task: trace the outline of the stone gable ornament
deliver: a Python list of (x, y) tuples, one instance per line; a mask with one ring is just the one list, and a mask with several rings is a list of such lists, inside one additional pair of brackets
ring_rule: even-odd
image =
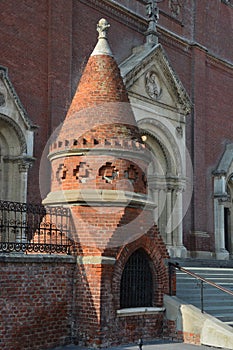
[(99, 34), (98, 38), (107, 38), (108, 28), (109, 30), (110, 25), (107, 21), (107, 20), (103, 18), (101, 19), (100, 19), (97, 25), (97, 30)]
[(148, 28), (146, 33), (147, 37), (147, 43), (153, 45), (158, 43), (157, 31), (156, 27), (159, 17), (159, 12), (158, 3), (162, 2), (164, 0), (147, 0), (146, 10), (146, 14), (148, 19)]
[(154, 71), (150, 71), (146, 73), (145, 78), (145, 88), (147, 93), (153, 100), (157, 100), (160, 97), (161, 93), (161, 89), (159, 85), (158, 79), (156, 74)]

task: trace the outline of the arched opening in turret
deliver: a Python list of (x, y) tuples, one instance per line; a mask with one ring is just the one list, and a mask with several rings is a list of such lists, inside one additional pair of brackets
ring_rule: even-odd
[(121, 279), (120, 294), (120, 308), (145, 307), (151, 307), (153, 302), (152, 298), (153, 296), (153, 282), (152, 271), (150, 266), (151, 262), (148, 256), (143, 249), (138, 249), (131, 255), (126, 263), (125, 267), (123, 271)]

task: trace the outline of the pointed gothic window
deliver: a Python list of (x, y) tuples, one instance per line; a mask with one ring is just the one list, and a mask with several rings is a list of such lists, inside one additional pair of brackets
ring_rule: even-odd
[(143, 249), (137, 249), (129, 258), (125, 266), (122, 276), (121, 280), (120, 297), (120, 307), (123, 308), (152, 306), (153, 284), (152, 279), (152, 275), (149, 258)]

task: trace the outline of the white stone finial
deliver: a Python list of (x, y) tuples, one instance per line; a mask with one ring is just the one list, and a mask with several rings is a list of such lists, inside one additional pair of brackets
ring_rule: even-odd
[(107, 33), (110, 26), (110, 25), (107, 21), (107, 20), (103, 18), (101, 19), (100, 19), (97, 25), (97, 30), (99, 34), (98, 39), (103, 38), (107, 38)]
[(147, 37), (147, 43), (150, 44), (157, 44), (158, 42), (157, 31), (156, 27), (159, 17), (159, 12), (158, 3), (162, 2), (164, 0), (147, 0), (147, 6), (146, 6), (148, 21), (148, 28), (146, 33)]
[(107, 38), (107, 33), (110, 26), (106, 19), (102, 18), (103, 19), (100, 19), (97, 25), (97, 30), (99, 34), (97, 44), (94, 50), (91, 55), (91, 56), (100, 55), (104, 55), (113, 56), (112, 52), (109, 46)]

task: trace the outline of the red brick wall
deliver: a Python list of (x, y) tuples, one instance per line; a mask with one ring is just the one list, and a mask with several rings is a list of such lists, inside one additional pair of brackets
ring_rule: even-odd
[[(164, 293), (168, 293), (168, 272), (165, 264), (165, 260), (167, 253), (161, 238), (158, 234), (157, 229), (153, 228), (148, 233), (137, 240), (123, 247), (119, 248), (111, 249), (112, 255), (115, 251), (116, 264), (110, 264), (106, 263), (100, 264), (91, 264), (79, 265), (79, 278), (77, 284), (83, 287), (76, 293), (77, 317), (77, 331), (79, 344), (92, 344), (106, 346), (128, 343), (137, 340), (141, 337), (146, 340), (163, 337), (163, 328), (164, 316), (163, 312), (154, 314), (145, 315), (118, 316), (116, 311), (120, 309), (120, 288), (121, 278), (125, 264), (132, 253), (136, 250), (140, 248), (144, 249), (152, 263), (152, 270), (154, 289), (153, 306), (161, 307), (163, 304), (163, 297)], [(85, 249), (86, 256), (89, 251)], [(91, 248), (89, 253), (93, 254)], [(110, 252), (110, 249), (105, 252)]]
[[(171, 35), (162, 31), (160, 42), (163, 44), (172, 65), (188, 92), (193, 103), (193, 113), (187, 117), (186, 136), (186, 144), (193, 161), (194, 179), (194, 194), (192, 203), (183, 223), (184, 231), (187, 236), (186, 242), (190, 231), (201, 231), (208, 232), (211, 236), (210, 250), (214, 250), (213, 181), (212, 172), (216, 167), (223, 154), (226, 144), (232, 142), (231, 122), (232, 118), (231, 102), (233, 97), (231, 87), (233, 83), (232, 64), (233, 60), (232, 41), (232, 31), (228, 31), (232, 24), (232, 8), (218, 0), (210, 1), (189, 1), (185, 2), (180, 15), (172, 18), (168, 8), (168, 2), (162, 2), (159, 7), (170, 16), (164, 15), (162, 11), (159, 22), (160, 25), (183, 37), (185, 41), (182, 43)], [(201, 251), (207, 248), (206, 244), (200, 240), (197, 244), (202, 245)]]
[(71, 341), (72, 308), (73, 304), (72, 295), (74, 265), (67, 262), (56, 260), (56, 258), (47, 258), (47, 262), (39, 257), (19, 257), (13, 258), (0, 257), (0, 278), (1, 288), (0, 307), (1, 311), (0, 318), (0, 346), (1, 350), (38, 350), (51, 348)]
[(119, 307), (119, 286), (122, 272), (127, 258), (136, 249), (142, 246), (153, 261), (153, 272), (156, 284), (154, 299), (154, 306), (162, 306), (163, 293), (168, 291), (168, 282), (167, 269), (164, 263), (165, 250), (162, 241), (157, 235), (157, 230), (151, 230), (146, 237), (143, 237), (119, 251), (116, 265), (102, 263), (77, 264), (74, 257), (37, 256), (33, 255), (26, 256), (6, 257), (2, 256), (0, 260), (0, 273), (1, 293), (0, 304), (1, 310), (0, 335), (0, 350), (35, 350), (48, 349), (56, 346), (73, 343), (87, 345), (109, 345), (126, 343), (137, 340), (143, 335), (143, 339), (151, 339), (163, 337), (163, 325), (164, 317), (163, 313), (151, 315), (139, 315), (123, 317), (118, 317), (116, 311)]

